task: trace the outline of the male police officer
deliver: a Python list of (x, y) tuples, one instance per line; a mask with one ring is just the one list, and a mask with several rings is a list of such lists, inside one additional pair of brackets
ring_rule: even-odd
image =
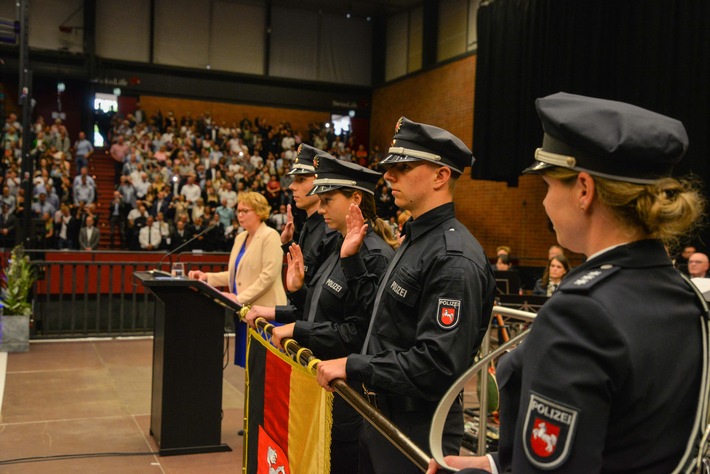
[[(486, 330), (495, 294), (495, 279), (481, 246), (466, 228), (455, 218), (453, 200), (455, 181), (473, 161), (471, 152), (460, 139), (440, 128), (414, 122), (402, 117), (398, 122), (389, 156), (380, 163), (386, 171), (384, 178), (391, 183), (395, 204), (413, 215), (404, 227), (405, 239), (380, 283), (362, 353), (318, 363), (318, 382), (327, 389), (334, 378), (360, 381), (384, 414), (419, 446), (426, 449), (432, 414), (438, 401), (447, 389), (472, 362)], [(419, 469), (368, 424), (362, 433), (360, 458), (361, 472), (388, 473), (416, 473)], [(367, 286), (370, 282), (363, 281), (366, 271), (356, 253), (365, 231), (356, 212), (351, 207), (352, 225), (341, 249), (342, 264), (349, 284)], [(462, 406), (456, 403), (447, 417), (444, 452), (458, 454), (463, 434)]]

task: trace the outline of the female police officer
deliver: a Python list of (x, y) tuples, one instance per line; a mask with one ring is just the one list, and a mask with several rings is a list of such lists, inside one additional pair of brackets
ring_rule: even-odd
[[(540, 472), (672, 472), (682, 458), (693, 426), (698, 400), (702, 360), (701, 337), (697, 320), (703, 309), (694, 292), (675, 269), (662, 244), (674, 241), (699, 221), (705, 204), (695, 186), (669, 177), (672, 168), (687, 150), (687, 135), (681, 122), (628, 104), (560, 93), (536, 101), (545, 134), (542, 147), (535, 152), (536, 161), (526, 172), (540, 173), (548, 188), (543, 204), (554, 226), (560, 245), (588, 256), (587, 261), (570, 273), (539, 313), (526, 342), (499, 361), (498, 372), (501, 394), (499, 454), (485, 457), (447, 457), (450, 467), (474, 467), (485, 471)], [(432, 462), (429, 473), (437, 472)]]
[[(362, 306), (372, 308), (376, 287), (370, 289), (371, 298), (363, 297), (362, 291), (356, 295), (349, 287), (340, 264), (340, 245), (347, 230), (346, 219), (351, 205), (358, 206), (370, 225), (359, 254), (373, 278), (377, 279), (384, 273), (394, 253), (393, 247), (397, 244), (390, 227), (377, 217), (375, 211), (374, 191), (381, 174), (355, 164), (324, 156), (314, 158), (316, 177), (309, 195), (317, 195), (320, 199), (319, 213), (323, 216), (327, 226), (340, 232), (340, 238), (330, 254), (320, 265), (314, 274), (308, 289), (302, 319), (273, 329), (272, 342), (279, 347), (283, 338), (292, 337), (305, 347), (311, 349), (317, 357), (327, 358), (342, 357), (361, 349), (368, 326), (369, 313), (361, 311)], [(360, 415), (341, 398), (334, 399), (331, 453), (331, 473), (358, 473), (358, 442), (362, 420)], [(300, 279), (304, 277), (303, 259), (299, 247), (294, 245), (290, 252), (289, 273), (293, 273), (294, 266), (300, 269)], [(277, 314), (274, 308), (251, 308), (268, 319), (273, 319)]]

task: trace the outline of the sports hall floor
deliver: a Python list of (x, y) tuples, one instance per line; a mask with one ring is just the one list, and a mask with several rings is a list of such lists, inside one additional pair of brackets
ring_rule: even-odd
[[(132, 339), (42, 342), (31, 342), (30, 352), (8, 354), (4, 398), (0, 415), (0, 473), (5, 474), (114, 474), (204, 474), (240, 473), (242, 468), (243, 440), (237, 433), (243, 426), (244, 370), (228, 362), (224, 371), (223, 398), (222, 442), (231, 447), (231, 452), (161, 457), (157, 455), (158, 446), (149, 434), (152, 372), (152, 337)], [(465, 406), (478, 406), (475, 379), (467, 385), (465, 392)], [(233, 336), (230, 337), (228, 361), (233, 361)], [(462, 453), (471, 454), (465, 448)]]
[[(0, 471), (4, 474), (78, 474), (82, 473), (151, 474), (169, 473), (212, 474), (241, 472), (243, 440), (236, 432), (243, 427), (244, 370), (229, 363), (224, 371), (222, 441), (232, 448), (231, 452), (162, 457), (148, 453), (157, 451), (157, 445), (149, 434), (152, 368), (152, 338), (63, 342), (32, 342), (29, 353), (8, 353), (6, 386), (0, 419)], [(22, 458), (26, 461), (8, 464), (2, 462)]]

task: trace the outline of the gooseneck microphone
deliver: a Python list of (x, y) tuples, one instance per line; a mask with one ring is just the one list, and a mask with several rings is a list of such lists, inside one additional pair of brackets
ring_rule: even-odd
[(159, 275), (172, 277), (171, 273), (162, 270), (162, 265), (166, 258), (174, 254), (188, 245), (200, 237), (206, 234), (218, 226), (218, 223), (213, 223), (191, 238), (185, 242), (174, 249), (166, 253), (159, 261), (157, 269), (150, 270), (148, 273), (155, 275)]

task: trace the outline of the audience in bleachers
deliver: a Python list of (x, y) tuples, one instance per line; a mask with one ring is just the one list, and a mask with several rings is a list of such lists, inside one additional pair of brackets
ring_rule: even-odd
[[(135, 114), (97, 113), (96, 122), (106, 141), (109, 156), (99, 158), (83, 132), (78, 133), (73, 148), (66, 128), (59, 119), (48, 125), (41, 116), (33, 125), (31, 134), (34, 169), (32, 196), (27, 204), (20, 184), (22, 128), (15, 114), (8, 114), (2, 132), (3, 161), (1, 166), (2, 194), (0, 201), (8, 206), (10, 216), (21, 217), (27, 207), (44, 229), (36, 239), (43, 248), (80, 249), (79, 234), (89, 215), (97, 232), (102, 226), (109, 237), (111, 248), (138, 250), (175, 249), (200, 232), (214, 226), (186, 249), (228, 251), (235, 233), (241, 231), (234, 214), (238, 193), (247, 190), (256, 191), (264, 195), (273, 209), (268, 224), (277, 229), (285, 224), (285, 206), (293, 203), (289, 186), (291, 178), (286, 174), (297, 154), (297, 147), (305, 141), (340, 158), (371, 165), (381, 158), (378, 148), (371, 155), (361, 146), (355, 147), (354, 137), (334, 136), (333, 129), (313, 122), (304, 133), (293, 129), (287, 120), (273, 126), (261, 117), (250, 118), (246, 115), (237, 123), (217, 122), (207, 113), (195, 118), (190, 112), (181, 116), (171, 111), (164, 115), (159, 109), (149, 114), (138, 107)], [(112, 159), (114, 164), (115, 191), (111, 202), (97, 202), (97, 186), (87, 167), (88, 158), (93, 155), (93, 159)], [(383, 180), (377, 191), (378, 214), (397, 228), (398, 209), (394, 206), (390, 188)], [(105, 223), (99, 222), (96, 205), (108, 211)], [(143, 230), (147, 226), (155, 227), (155, 231)], [(3, 243), (11, 239), (3, 235)]]

